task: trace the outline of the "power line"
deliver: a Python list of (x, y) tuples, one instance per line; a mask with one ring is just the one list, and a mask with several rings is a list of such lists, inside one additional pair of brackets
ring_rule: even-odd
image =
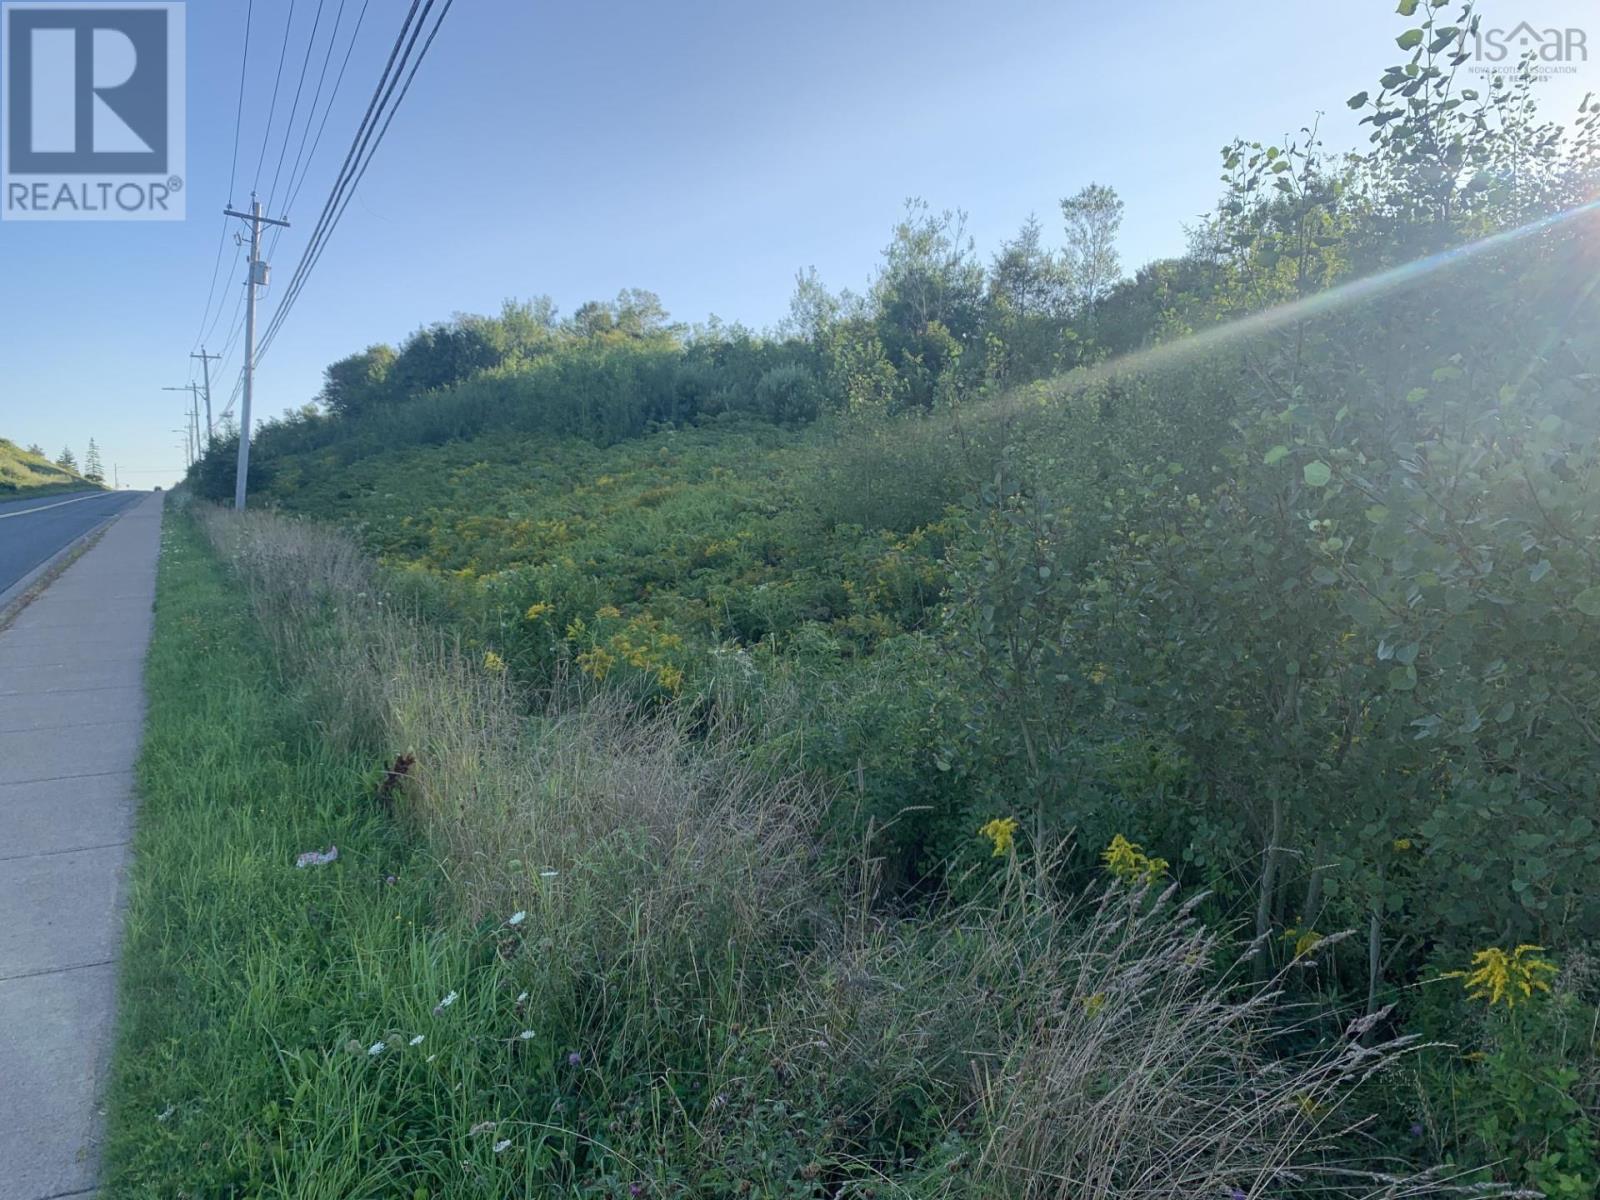
[[(243, 101), (245, 88), (251, 28), (253, 17), (253, 0), (248, 0), (244, 44), (241, 62), (232, 159), (230, 170), (229, 199), (231, 203), (236, 177), (237, 160), (242, 120)], [(225, 217), (223, 229), (227, 229), (227, 222)]]
[[(255, 354), (257, 365), (281, 328), (372, 161), (455, 0), (444, 0), (425, 40), (421, 37), (437, 0), (412, 0), (369, 104), (283, 296), (274, 311), (273, 318)], [(243, 370), (222, 416), (230, 414), (244, 382)], [(341, 79), (355, 38), (354, 33), (340, 72)], [(298, 192), (298, 184), (291, 192), (291, 201)]]
[(317, 7), (302, 62), (289, 115), (287, 120), (266, 208), (271, 212), (286, 155), (288, 143), (292, 135), (295, 118), (297, 114), (321, 17), (326, 0), (318, 0)]
[[(242, 121), (243, 100), (247, 75), (247, 69), (253, 9), (253, 0), (249, 0), (242, 50), (234, 136), (231, 160), (229, 189), (230, 199), (234, 185)], [(211, 308), (216, 292), (228, 229), (228, 221), (224, 217), (214, 258), (213, 271), (199, 328), (192, 350), (208, 338), (207, 322), (211, 317)], [(218, 307), (218, 319), (221, 314), (221, 306)]]
[[(410, 70), (396, 97), (395, 89), (421, 34), (434, 0), (427, 0), (392, 78), (381, 79), (368, 113), (380, 112), (388, 104), (388, 110), (381, 127), (375, 125), (376, 118), (354, 142), (345, 162), (359, 164), (342, 174), (330, 196), (316, 230), (296, 268), (284, 297), (276, 309), (260, 349), (262, 355), (269, 348), (319, 260), (333, 232), (346, 210), (413, 82), (455, 0), (445, 0), (421, 50), (410, 64)], [(394, 48), (397, 53), (407, 30), (404, 26)], [(394, 64), (396, 53), (391, 53), (390, 63)]]
[(295, 0), (290, 0), (288, 7), (282, 45), (269, 108), (269, 113), (252, 186), (253, 191), (259, 188), (260, 178), (266, 151), (269, 144), (281, 80), (282, 72), (289, 44), (295, 5)]
[[(363, 0), (361, 9), (357, 16), (356, 22), (326, 107), (305, 161), (305, 169), (296, 180), (296, 171), (300, 165), (298, 153), (295, 166), (290, 173), (290, 193), (285, 206), (286, 211), (292, 207), (307, 179), (324, 131), (338, 96), (352, 53), (371, 0)], [(336, 19), (335, 30), (337, 34), (338, 23)], [(341, 15), (344, 6), (341, 0)]]
[[(340, 0), (318, 81), (294, 162), (289, 171), (289, 193), (282, 211), (286, 217), (291, 210), (308, 176), (324, 131), (337, 101), (350, 59), (361, 30), (370, 0), (364, 0), (359, 12), (320, 122), (316, 122), (316, 112), (331, 61), (347, 0)], [(283, 231), (281, 227), (273, 227), (267, 258), (273, 259)], [(314, 121), (318, 126), (307, 154), (307, 141)]]

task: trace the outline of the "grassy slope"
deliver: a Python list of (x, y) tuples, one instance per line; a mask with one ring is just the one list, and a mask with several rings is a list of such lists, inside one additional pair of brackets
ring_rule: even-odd
[[(169, 517), (161, 566), (156, 633), (147, 671), (151, 702), (140, 779), (144, 800), (137, 831), (122, 985), (122, 1025), (110, 1114), (108, 1196), (472, 1196), (512, 1193), (565, 1152), (561, 1140), (519, 1138), (519, 1150), (495, 1155), (492, 1136), (470, 1134), (473, 1125), (526, 1107), (530, 1091), (557, 1098), (560, 1050), (539, 1041), (512, 1044), (520, 1024), (501, 967), (470, 940), (433, 927), (429, 900), (440, 885), (432, 865), (408, 851), (372, 804), (373, 765), (338, 756), (320, 742), (271, 666), (241, 597), (185, 517)], [(333, 842), (341, 854), (332, 866), (296, 871), (296, 853)], [(452, 990), (461, 998), (439, 1015), (432, 1007)], [(467, 1029), (504, 1031), (505, 1039), (467, 1035)]]
[(32, 454), (7, 439), (0, 438), (0, 498), (43, 495), (61, 491), (86, 489), (98, 487), (75, 473), (57, 466), (42, 456)]
[(395, 566), (420, 568), (480, 588), (480, 598), (504, 607), (514, 623), (531, 604), (549, 605), (538, 630), (559, 633), (577, 619), (593, 625), (597, 609), (612, 604), (625, 616), (648, 614), (697, 644), (733, 639), (748, 643), (818, 622), (858, 649), (924, 624), (944, 585), (940, 563), (948, 530), (937, 522), (908, 537), (870, 525), (882, 508), (841, 512), (825, 475), (830, 460), (818, 435), (750, 421), (653, 435), (603, 448), (582, 441), (493, 436), (435, 447), (406, 447), (340, 464), (333, 451), (298, 456), (282, 466), (272, 492), (283, 508), (357, 529), (368, 546)]

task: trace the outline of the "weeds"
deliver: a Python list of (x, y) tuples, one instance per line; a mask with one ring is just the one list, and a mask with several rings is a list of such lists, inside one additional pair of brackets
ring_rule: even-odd
[[(825, 799), (810, 784), (753, 767), (737, 729), (693, 727), (684, 709), (641, 712), (613, 694), (534, 706), (447, 637), (395, 610), (376, 571), (340, 535), (265, 515), (198, 517), (244, 587), (260, 624), (252, 632), (180, 516), (169, 535), (153, 678), (157, 686), (130, 960), (133, 995), (119, 1078), (115, 1190), (296, 1196), (497, 1194), (522, 1188), (576, 1195), (1094, 1197), (1310, 1193), (1394, 1197), (1444, 1185), (1346, 1170), (1361, 1121), (1347, 1112), (1358, 1083), (1406, 1048), (1349, 1037), (1304, 1053), (1284, 1052), (1278, 990), (1254, 988), (1177, 895), (1110, 881), (1090, 896), (1061, 897), (1048, 847), (987, 861), (979, 899), (910, 916), (882, 908), (870, 857), (836, 865), (816, 852)], [(340, 859), (314, 872), (293, 871), (295, 852), (336, 840)], [(409, 850), (372, 798), (390, 797)]]

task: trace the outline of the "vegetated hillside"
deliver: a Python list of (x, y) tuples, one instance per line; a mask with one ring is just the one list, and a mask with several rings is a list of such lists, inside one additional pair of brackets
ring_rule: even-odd
[(0, 498), (41, 495), (56, 491), (77, 490), (94, 488), (102, 485), (88, 481), (74, 471), (58, 466), (43, 455), (26, 450), (6, 439), (0, 437)]
[[(835, 296), (803, 277), (788, 331), (675, 328), (645, 292), (557, 320), (547, 305), (509, 305), (500, 318), (460, 318), (330, 366), (322, 407), (265, 430), (254, 461), (260, 495), (283, 508), (349, 524), (400, 573), (393, 587), (460, 629), (488, 667), (538, 684), (569, 677), (737, 720), (760, 735), (758, 757), (832, 786), (824, 839), (837, 855), (866, 841), (900, 902), (938, 905), (1008, 887), (1005, 864), (1075, 837), (1079, 850), (1038, 885), (1069, 892), (1108, 867), (1202, 893), (1208, 922), (1254, 941), (1259, 972), (1290, 966), (1285, 1039), (1332, 1037), (1354, 1013), (1397, 1030), (1470, 1046), (1421, 1056), (1376, 1117), (1374, 1158), (1445, 1160), (1557, 1195), (1594, 1195), (1593, 955), (1599, 924), (1600, 665), (1600, 334), (1600, 227), (1593, 212), (1546, 223), (1596, 194), (1596, 110), (1563, 132), (1532, 120), (1530, 72), (1476, 90), (1460, 83), (1442, 8), (1399, 39), (1406, 60), (1352, 100), (1375, 132), (1363, 154), (1335, 158), (1314, 141), (1227, 148), (1224, 195), (1188, 257), (1123, 278), (1107, 247), (1119, 206), (1104, 187), (1063, 201), (1064, 248), (1031, 224), (985, 265), (952, 217), (914, 207), (895, 232), (867, 297)], [(220, 494), (228, 463), (214, 455), (196, 481)], [(1234, 317), (1278, 313), (1218, 338)]]

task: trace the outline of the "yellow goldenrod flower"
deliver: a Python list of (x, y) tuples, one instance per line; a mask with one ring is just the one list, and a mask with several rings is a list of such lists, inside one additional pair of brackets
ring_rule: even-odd
[(1294, 956), (1297, 960), (1312, 952), (1325, 937), (1313, 929), (1302, 930), (1297, 927), (1292, 927), (1283, 932), (1283, 940), (1292, 942), (1294, 946)]
[(978, 830), (978, 835), (989, 839), (993, 845), (993, 856), (997, 857), (1006, 855), (1014, 847), (1014, 836), (1020, 822), (1013, 817), (991, 819)]
[(1153, 884), (1170, 866), (1167, 860), (1145, 854), (1141, 845), (1129, 842), (1123, 835), (1117, 834), (1100, 856), (1111, 874), (1123, 882), (1133, 884)]
[(595, 615), (595, 619), (620, 618), (621, 614), (620, 610), (614, 606), (608, 604), (596, 610)]
[(1551, 991), (1548, 980), (1558, 972), (1555, 964), (1538, 956), (1543, 946), (1521, 944), (1509, 953), (1497, 947), (1486, 948), (1475, 953), (1472, 960), (1475, 969), (1449, 972), (1440, 978), (1459, 978), (1471, 999), (1484, 1001), (1490, 1007), (1502, 1003), (1511, 1010), (1519, 1001), (1530, 1001), (1537, 992)]
[(1400, 838), (1393, 841), (1393, 849), (1397, 852), (1406, 852), (1411, 850), (1414, 844), (1411, 838)]
[(504, 659), (493, 650), (489, 650), (485, 653), (483, 661), (484, 668), (492, 673), (504, 673), (507, 669), (507, 665)]
[(529, 621), (535, 621), (554, 610), (554, 605), (543, 601), (532, 604), (525, 613), (525, 619)]
[(590, 650), (579, 654), (576, 660), (581, 669), (598, 681), (603, 681), (616, 662), (615, 656), (602, 646), (595, 646)]
[(1097, 1016), (1103, 1008), (1106, 1000), (1104, 993), (1098, 992), (1083, 999), (1082, 1003), (1087, 1015), (1092, 1018)]

